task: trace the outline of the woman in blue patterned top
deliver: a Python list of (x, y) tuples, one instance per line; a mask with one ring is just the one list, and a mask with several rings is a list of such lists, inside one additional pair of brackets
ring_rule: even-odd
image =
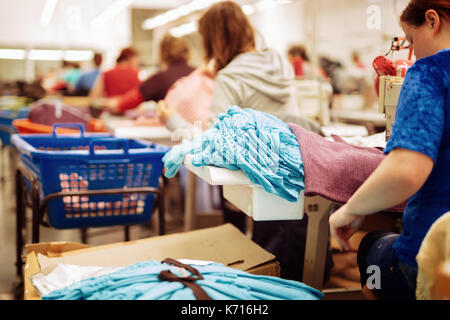
[[(409, 41), (413, 44), (417, 61), (408, 71), (400, 95), (392, 135), (385, 150), (387, 156), (369, 178), (346, 203), (330, 217), (330, 227), (332, 235), (337, 239), (344, 250), (350, 249), (348, 239), (363, 224), (364, 216), (388, 209), (409, 199), (402, 218), (403, 228), (401, 235), (390, 233), (370, 233), (363, 239), (358, 250), (358, 264), (360, 269), (363, 291), (382, 299), (415, 299), (417, 264), (415, 259), (423, 239), (433, 223), (442, 215), (450, 210), (450, 40), (450, 0), (412, 0), (401, 16), (401, 25)], [(381, 280), (377, 283), (371, 275), (376, 273), (372, 270), (380, 270)]]

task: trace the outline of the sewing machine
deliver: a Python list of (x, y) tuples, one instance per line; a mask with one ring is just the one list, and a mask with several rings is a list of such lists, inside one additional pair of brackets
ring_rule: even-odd
[[(408, 68), (413, 64), (412, 60), (413, 52), (413, 45), (408, 42), (405, 37), (394, 37), (392, 41), (390, 50), (386, 55), (377, 57), (373, 62), (373, 66), (379, 78), (379, 87), (378, 91), (379, 101), (379, 112), (385, 114), (386, 118), (386, 141), (389, 140), (394, 122), (397, 107), (402, 85)], [(397, 50), (397, 52), (405, 49), (409, 50), (408, 59), (406, 60), (398, 60), (394, 62), (385, 57)]]
[(386, 118), (386, 141), (388, 141), (390, 137), (395, 118), (396, 111), (399, 97), (404, 79), (400, 76), (380, 76), (379, 103), (379, 112), (385, 114)]

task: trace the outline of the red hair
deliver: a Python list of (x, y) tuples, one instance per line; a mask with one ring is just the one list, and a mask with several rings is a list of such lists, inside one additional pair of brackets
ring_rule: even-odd
[(222, 69), (238, 55), (246, 51), (255, 47), (255, 39), (253, 29), (249, 21), (239, 5), (232, 1), (221, 1), (211, 6), (203, 15), (199, 21), (199, 32), (203, 40), (203, 45), (205, 52), (205, 57), (207, 61), (213, 59), (215, 60), (215, 68), (217, 72)]
[(412, 0), (409, 4), (405, 9), (402, 14), (400, 20), (405, 23), (418, 27), (422, 26), (426, 22), (425, 13), (429, 10), (435, 10), (441, 18), (445, 19), (450, 22), (450, 0)]
[(137, 52), (133, 47), (129, 47), (122, 49), (122, 50), (116, 60), (117, 63), (128, 60), (135, 56), (137, 56), (138, 53)]

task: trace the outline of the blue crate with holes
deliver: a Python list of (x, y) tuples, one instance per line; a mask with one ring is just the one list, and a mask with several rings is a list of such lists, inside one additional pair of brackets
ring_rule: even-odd
[[(171, 148), (149, 142), (137, 140), (120, 139), (104, 134), (85, 134), (83, 126), (78, 124), (58, 124), (53, 127), (53, 134), (13, 135), (11, 139), (12, 144), (19, 150), (21, 160), (25, 166), (37, 175), (41, 186), (41, 197), (45, 197), (50, 194), (60, 192), (66, 192), (144, 187), (158, 187), (159, 179), (163, 168), (162, 157)], [(78, 196), (67, 196), (49, 201), (48, 209), (48, 221), (51, 226), (58, 229), (136, 224), (150, 220), (153, 210), (154, 194), (132, 193), (130, 194)], [(68, 135), (61, 135), (56, 133), (57, 127), (76, 127), (80, 130), (80, 134)]]
[(12, 110), (0, 110), (0, 139), (3, 145), (7, 146), (11, 144), (10, 142), (10, 138), (12, 134), (17, 133), (12, 123), (15, 119), (26, 118), (28, 117), (29, 107), (24, 107), (16, 111)]

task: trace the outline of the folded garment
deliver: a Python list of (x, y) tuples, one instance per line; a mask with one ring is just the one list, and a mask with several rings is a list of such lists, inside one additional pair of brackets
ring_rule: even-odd
[(83, 124), (87, 128), (88, 128), (91, 117), (89, 113), (89, 109), (85, 107), (74, 107), (62, 104), (59, 100), (55, 100), (55, 102), (48, 102), (44, 101), (36, 102), (32, 107), (29, 113), (28, 117), (31, 122), (44, 125), (52, 125), (56, 123), (79, 123)]
[(237, 106), (232, 106), (225, 114), (221, 114), (214, 127), (206, 131), (200, 136), (191, 141), (184, 140), (182, 144), (173, 147), (171, 151), (167, 153), (163, 159), (164, 164), (167, 169), (165, 176), (169, 178), (173, 177), (179, 169), (186, 154), (195, 154), (192, 162), (193, 166), (203, 166), (212, 165), (233, 170), (242, 170), (253, 183), (261, 185), (265, 191), (279, 196), (292, 202), (297, 201), (300, 192), (304, 187), (304, 171), (302, 158), (297, 140), (286, 123), (273, 116), (266, 113), (250, 109), (242, 109)]
[(300, 282), (268, 276), (254, 275), (216, 263), (212, 263), (205, 265), (195, 265), (195, 271), (199, 272), (199, 278), (187, 271), (171, 264), (152, 260), (144, 262), (140, 262), (121, 269), (116, 272), (80, 281), (63, 289), (55, 291), (41, 298), (45, 300), (193, 300), (197, 298), (193, 290), (181, 281), (172, 282), (161, 275), (169, 273), (175, 278), (181, 279), (199, 279), (190, 283), (195, 282), (209, 298), (217, 300), (318, 300), (324, 296), (321, 292)]
[[(330, 200), (341, 203), (346, 203), (349, 199), (368, 178), (385, 157), (384, 152), (376, 148), (371, 148), (355, 146), (347, 143), (340, 137), (334, 136), (335, 141), (330, 141), (312, 132), (308, 131), (297, 125), (289, 123), (289, 126), (297, 138), (299, 143), (303, 161), (304, 161), (305, 181), (305, 196), (310, 196), (319, 195)], [(406, 203), (387, 210), (393, 212), (402, 212)]]

